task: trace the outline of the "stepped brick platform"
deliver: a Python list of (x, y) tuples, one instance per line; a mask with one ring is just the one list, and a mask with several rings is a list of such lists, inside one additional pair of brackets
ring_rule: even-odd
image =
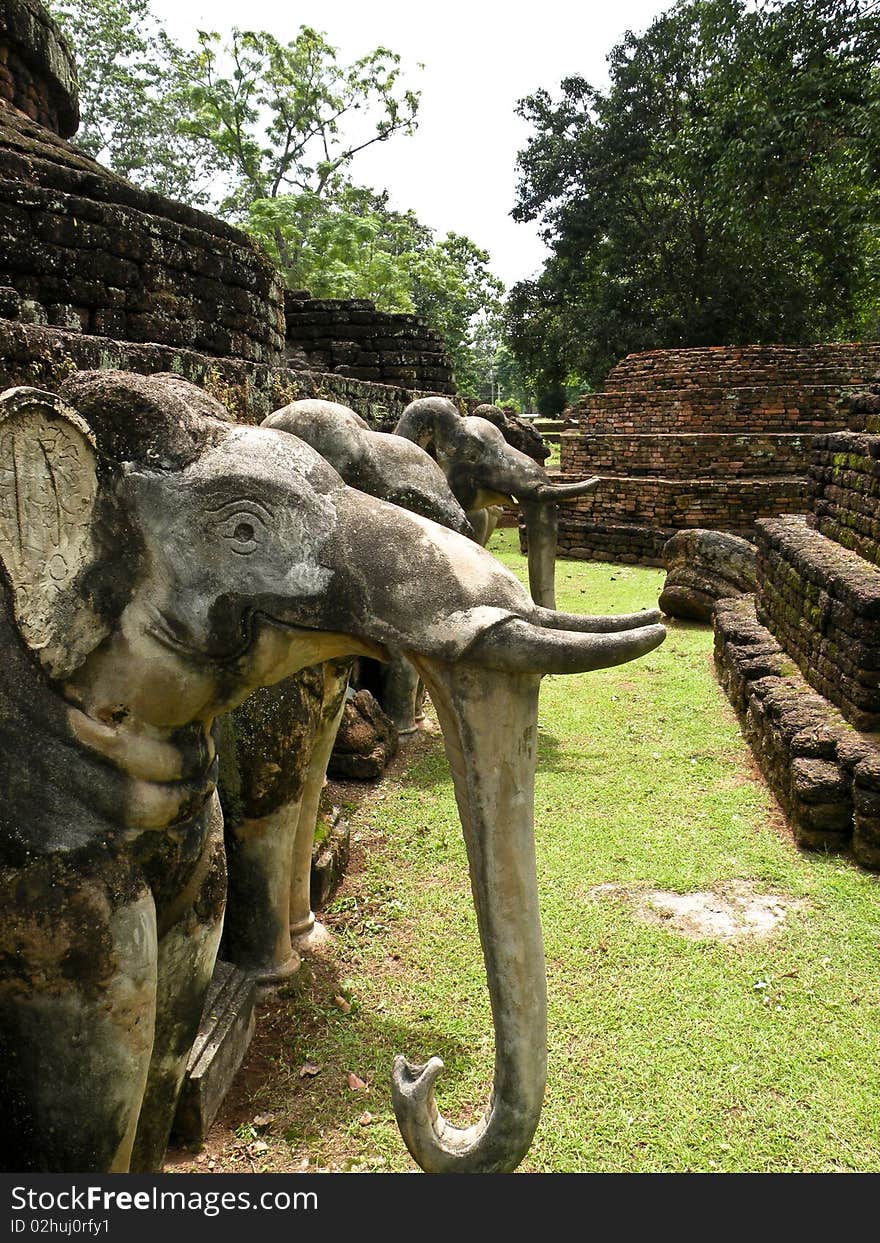
[(849, 848), (864, 866), (880, 870), (880, 750), (876, 736), (859, 733), (826, 699), (813, 691), (772, 633), (757, 621), (753, 596), (718, 602), (715, 612), (715, 660), (721, 682), (737, 713), (744, 733), (764, 775), (787, 815), (800, 845), (815, 849), (838, 850)]
[(804, 510), (807, 492), (807, 465), (813, 436), (837, 431), (848, 417), (852, 394), (880, 373), (880, 343), (797, 347), (774, 346), (658, 351), (628, 356), (610, 372), (603, 391), (583, 397), (567, 415), (576, 425), (561, 435), (561, 477), (564, 481), (596, 472), (606, 479), (598, 490), (560, 513), (560, 547), (564, 555), (587, 558), (610, 558), (660, 565), (662, 545), (680, 529), (709, 527), (754, 540), (756, 519)]
[(65, 141), (0, 100), (0, 232), (5, 240), (0, 255), (0, 286), (14, 291), (20, 298), (19, 315), (36, 322), (115, 339), (157, 343), (274, 364), (283, 362), (284, 330), (281, 278), (261, 249), (242, 232), (202, 212), (139, 189), (104, 168)]
[(880, 429), (869, 430), (880, 411), (871, 412), (871, 397), (854, 400), (853, 431), (839, 431), (815, 437), (811, 451), (808, 514), (760, 519), (756, 525), (757, 558), (755, 595), (720, 602), (715, 607), (715, 657), (719, 675), (764, 773), (787, 814), (802, 845), (832, 849), (848, 847), (864, 866), (880, 871), (880, 567), (876, 534), (880, 523), (880, 482), (874, 469), (880, 459)]
[[(562, 556), (587, 559), (595, 557), (662, 566), (662, 547), (679, 529), (696, 528), (721, 530), (753, 540), (754, 524), (750, 517), (759, 507), (764, 513), (783, 514), (803, 506), (807, 481), (797, 476), (746, 478), (658, 478), (647, 476), (606, 476), (595, 490), (573, 504), (560, 506), (559, 549)], [(608, 514), (613, 514), (616, 521), (608, 521)]]
[(643, 391), (647, 390), (755, 386), (761, 387), (862, 384), (867, 376), (880, 378), (880, 343), (834, 343), (811, 346), (754, 345), (739, 347), (724, 346), (704, 348), (650, 351), (629, 355), (613, 368), (605, 383), (606, 391)]
[(441, 338), (416, 315), (380, 312), (370, 300), (312, 299), (307, 291), (286, 291), (285, 296), (287, 351), (290, 364), (373, 382), (425, 389), (446, 394), (456, 392), (452, 364)]

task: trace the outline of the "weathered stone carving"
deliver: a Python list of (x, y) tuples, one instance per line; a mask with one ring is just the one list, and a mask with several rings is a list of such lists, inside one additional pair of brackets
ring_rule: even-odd
[[(70, 608), (102, 619), (105, 638), (59, 666), (30, 646), (15, 620), (8, 580), (16, 554), (7, 536), (0, 547), (5, 578), (0, 627), (6, 673), (0, 697), (0, 868), (7, 900), (0, 929), (0, 1107), (6, 1120), (0, 1150), (6, 1168), (62, 1170), (151, 1169), (159, 1164), (217, 950), (225, 888), (212, 721), (259, 685), (276, 682), (301, 668), (354, 654), (386, 656), (389, 645), (405, 651), (428, 685), (442, 722), (466, 838), (496, 1031), (496, 1081), (488, 1114), (478, 1125), (459, 1132), (438, 1115), (431, 1096), (439, 1059), (418, 1068), (398, 1059), (394, 1083), (395, 1106), (404, 1138), (424, 1169), (500, 1170), (513, 1168), (528, 1149), (540, 1112), (546, 1069), (545, 983), (533, 853), (532, 810), (538, 687), (542, 674), (574, 672), (620, 663), (654, 649), (664, 638), (655, 613), (609, 619), (557, 614), (533, 604), (514, 577), (470, 540), (348, 487), (323, 459), (297, 438), (271, 430), (231, 426), (201, 392), (176, 379), (104, 372), (73, 376), (62, 393), (76, 414), (47, 394), (29, 394), (39, 444), (47, 417), (93, 450), (92, 559), (75, 577)], [(24, 397), (4, 397), (18, 412)]]
[(470, 415), (486, 419), (499, 429), (507, 442), (542, 465), (551, 453), (551, 447), (530, 421), (516, 415), (510, 411), (489, 403), (485, 403), (476, 406), (470, 411)]
[(398, 749), (398, 735), (394, 723), (386, 714), (370, 691), (361, 688), (347, 698), (334, 746), (327, 768), (329, 775), (340, 778), (367, 781), (379, 778)]
[(352, 661), (343, 658), (305, 669), (273, 686), (261, 688), (223, 721), (220, 755), (220, 791), (224, 814), (229, 876), (229, 898), (222, 951), (224, 957), (263, 983), (284, 979), (300, 966), (300, 951), (321, 935), (310, 905), (312, 847), (321, 789), (343, 705)]
[(756, 545), (739, 537), (723, 532), (695, 528), (679, 532), (663, 546), (663, 560), (668, 573), (659, 601), (660, 609), (669, 616), (711, 622), (715, 601), (755, 591)]
[[(466, 514), (451, 491), (442, 470), (429, 454), (406, 438), (374, 430), (354, 411), (339, 403), (317, 400), (298, 400), (269, 415), (263, 424), (301, 437), (331, 463), (347, 484), (476, 539), (480, 537), (473, 521)], [(401, 737), (413, 734), (416, 728), (416, 701), (420, 679), (400, 652), (394, 652), (380, 674), (382, 709), (392, 718)]]
[(94, 447), (87, 425), (59, 402), (36, 398), (30, 390), (20, 390), (7, 397), (0, 426), (0, 531), (17, 624), (30, 648), (40, 651), (41, 659), (52, 675), (58, 677), (76, 665), (79, 654), (91, 650), (105, 633), (101, 620), (79, 605), (74, 588), (78, 575), (95, 557), (90, 523), (96, 497)]
[(477, 416), (462, 416), (448, 398), (430, 397), (416, 400), (406, 408), (394, 431), (399, 435), (415, 442), (438, 461), (452, 492), (477, 529), (477, 538), (484, 542), (492, 531), (488, 518), (479, 512), (496, 505), (520, 504), (527, 528), (530, 590), (534, 600), (543, 607), (555, 608), (555, 566), (558, 524), (558, 503), (582, 496), (596, 488), (601, 480), (595, 477), (559, 485), (552, 484), (542, 466), (536, 460), (512, 446), (495, 424)]

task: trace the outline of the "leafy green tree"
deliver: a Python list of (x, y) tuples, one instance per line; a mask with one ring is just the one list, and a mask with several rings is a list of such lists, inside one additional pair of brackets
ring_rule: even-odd
[(70, 43), (76, 59), (80, 92), (81, 124), (74, 142), (125, 178), (160, 193), (194, 203), (206, 203), (214, 164), (210, 153), (182, 133), (189, 106), (187, 80), (195, 68), (194, 58), (175, 44), (150, 13), (148, 0), (48, 0), (47, 6)]
[(55, 0), (54, 9), (74, 45), (80, 68), (83, 120), (79, 142), (123, 175), (152, 189), (193, 202), (210, 202), (257, 237), (277, 261), (290, 288), (308, 288), (317, 296), (370, 298), (383, 310), (418, 313), (444, 337), (462, 390), (477, 393), (490, 371), (500, 335), (500, 283), (488, 269), (489, 256), (466, 237), (452, 233), (440, 241), (411, 213), (390, 210), (387, 196), (351, 184), (350, 167), (365, 147), (415, 130), (419, 96), (402, 83), (400, 57), (382, 46), (346, 66), (323, 35), (305, 25), (287, 44), (268, 33), (234, 29), (228, 37), (199, 31), (196, 50), (187, 53), (173, 43), (150, 15), (148, 0)]
[(769, 341), (804, 341), (853, 332), (871, 316), (872, 240), (880, 223), (880, 18), (877, 3), (854, 0), (681, 0), (639, 37), (630, 33), (610, 54), (610, 88), (601, 92), (577, 76), (563, 81), (559, 100), (542, 90), (520, 102), (519, 112), (535, 129), (521, 156), (517, 219), (541, 219), (552, 254), (537, 280), (514, 287), (509, 310), (514, 348), (528, 373), (549, 389), (573, 374), (598, 380), (622, 353), (646, 348)]
[(398, 134), (415, 132), (419, 93), (401, 86), (400, 56), (381, 46), (347, 66), (339, 63), (336, 50), (316, 30), (303, 25), (295, 39), (284, 44), (268, 32), (233, 29), (226, 43), (218, 33), (198, 32), (198, 51), (191, 65), (189, 89), (190, 116), (183, 127), (189, 135), (208, 145), (231, 184), (220, 209), (226, 214), (241, 215), (257, 200), (273, 199), (290, 192), (323, 198), (335, 190), (358, 152)]
[(451, 232), (438, 243), (432, 230), (421, 224), (412, 212), (400, 213), (388, 208), (388, 196), (350, 185), (341, 185), (323, 200), (313, 192), (259, 199), (250, 204), (244, 226), (259, 238), (280, 265), (289, 288), (307, 288), (317, 297), (362, 297), (372, 299), (380, 310), (417, 313), (443, 337), (454, 365), (460, 390), (479, 396), (488, 379), (501, 331), (500, 315), (503, 286), (488, 268), (489, 256), (466, 237)]
[(530, 410), (534, 404), (534, 398), (519, 362), (510, 347), (503, 334), (497, 345), (492, 361), (492, 370), (494, 378), (495, 390), (488, 400), (499, 405), (512, 404), (521, 412)]

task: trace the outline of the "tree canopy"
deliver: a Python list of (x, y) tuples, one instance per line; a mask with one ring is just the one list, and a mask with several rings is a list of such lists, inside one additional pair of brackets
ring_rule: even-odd
[(189, 113), (189, 83), (196, 70), (196, 55), (186, 52), (171, 39), (151, 13), (148, 0), (47, 0), (47, 8), (60, 25), (73, 49), (78, 70), (81, 119), (75, 142), (126, 179), (168, 196), (196, 204), (208, 203), (210, 182), (216, 166), (211, 149), (194, 143), (182, 128)]
[(877, 2), (853, 0), (681, 0), (639, 36), (629, 33), (610, 55), (610, 87), (600, 91), (578, 76), (565, 79), (556, 100), (544, 89), (521, 101), (518, 111), (535, 129), (521, 157), (516, 219), (539, 219), (552, 254), (537, 279), (513, 287), (509, 311), (514, 348), (528, 372), (549, 390), (576, 376), (596, 382), (620, 355), (638, 349), (768, 341), (799, 342), (875, 330), (880, 302), (880, 19)]
[(467, 237), (451, 232), (441, 240), (411, 212), (397, 212), (389, 207), (387, 193), (380, 194), (349, 184), (339, 184), (332, 195), (322, 198), (313, 192), (258, 199), (250, 204), (245, 224), (279, 263), (289, 288), (307, 288), (317, 297), (369, 297), (381, 310), (417, 313), (443, 337), (454, 366), (460, 390), (481, 396), (500, 339), (503, 285), (489, 270), (489, 256)]

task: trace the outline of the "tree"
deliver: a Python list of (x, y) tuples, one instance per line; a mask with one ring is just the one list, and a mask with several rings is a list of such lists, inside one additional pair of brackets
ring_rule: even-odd
[(78, 68), (81, 120), (75, 143), (125, 178), (159, 193), (193, 203), (206, 203), (213, 164), (210, 153), (182, 133), (188, 106), (187, 80), (194, 69), (194, 58), (173, 42), (151, 14), (147, 0), (48, 0), (48, 7), (72, 47)]
[(315, 297), (368, 297), (383, 311), (417, 313), (444, 338), (461, 391), (478, 396), (488, 378), (501, 331), (500, 311), (503, 286), (488, 268), (489, 256), (463, 235), (450, 233), (438, 243), (432, 230), (421, 224), (413, 212), (396, 212), (388, 206), (388, 196), (344, 183), (322, 200), (313, 192), (254, 200), (243, 223), (265, 246), (281, 267), (289, 288), (308, 288)]
[(284, 44), (269, 33), (233, 29), (226, 45), (219, 34), (201, 31), (198, 35), (198, 51), (190, 66), (189, 100), (190, 116), (184, 126), (186, 133), (209, 146), (231, 184), (220, 211), (239, 217), (252, 203), (292, 192), (321, 199), (334, 191), (356, 155), (376, 142), (384, 142), (397, 133), (411, 134), (415, 129), (419, 94), (400, 85), (400, 56), (381, 46), (347, 66), (338, 63), (336, 51), (317, 30), (303, 26), (294, 40)]
[(518, 105), (535, 132), (519, 158), (518, 220), (541, 218), (552, 254), (538, 280), (514, 287), (510, 309), (513, 345), (527, 372), (548, 387), (576, 374), (595, 381), (622, 354), (637, 349), (761, 341), (805, 341), (853, 331), (870, 317), (872, 267), (872, 240), (880, 223), (880, 100), (878, 4), (857, 0), (764, 0), (755, 7), (742, 0), (681, 0), (639, 37), (630, 33), (610, 54), (610, 88), (603, 93), (576, 76), (562, 82), (560, 100), (541, 90)]

